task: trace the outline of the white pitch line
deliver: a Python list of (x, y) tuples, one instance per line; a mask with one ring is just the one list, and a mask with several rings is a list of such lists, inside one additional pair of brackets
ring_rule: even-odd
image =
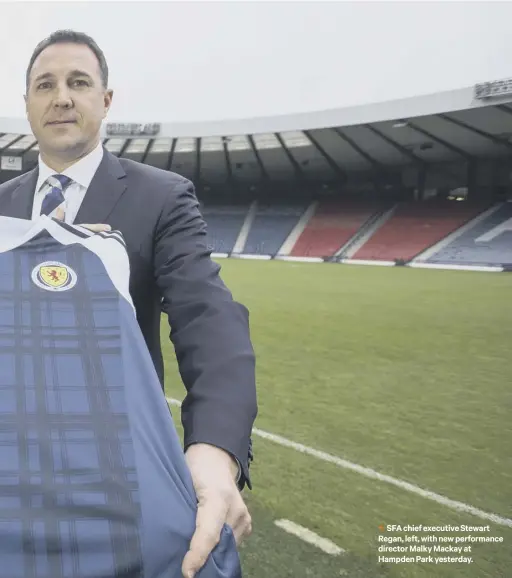
[[(390, 476), (330, 454), (287, 439), (281, 436), (277, 435), (254, 428), (253, 434), (278, 444), (295, 450), (301, 453), (306, 454), (335, 465), (341, 468), (350, 470), (372, 479), (375, 479), (395, 486), (435, 502), (459, 512), (467, 513), (503, 526), (512, 527), (512, 519), (506, 518), (493, 513), (486, 512), (472, 506), (446, 497), (422, 488), (413, 484)], [(168, 403), (177, 406), (182, 406), (180, 401), (175, 399), (167, 398)]]
[(331, 541), (318, 535), (310, 530), (291, 521), (286, 519), (282, 519), (274, 522), (276, 526), (308, 543), (317, 547), (326, 553), (332, 555), (339, 555), (345, 552), (344, 550)]

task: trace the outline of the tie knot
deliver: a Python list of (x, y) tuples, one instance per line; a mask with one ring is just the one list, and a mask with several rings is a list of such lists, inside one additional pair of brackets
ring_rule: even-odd
[(73, 180), (69, 177), (61, 174), (55, 174), (48, 178), (48, 181), (51, 186), (60, 188), (61, 190), (65, 190)]

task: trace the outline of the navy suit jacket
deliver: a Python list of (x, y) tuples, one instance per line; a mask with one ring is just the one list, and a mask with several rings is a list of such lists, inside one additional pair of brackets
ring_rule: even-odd
[[(127, 244), (131, 269), (130, 288), (139, 323), (163, 388), (164, 384), (164, 368), (160, 337), (160, 324), (162, 309), (168, 315), (171, 339), (174, 345), (181, 376), (187, 391), (182, 407), (185, 449), (192, 443), (208, 443), (224, 449), (237, 458), (242, 467), (241, 487), (246, 484), (250, 487), (249, 467), (252, 456), (251, 431), (257, 412), (255, 376), (255, 357), (249, 330), (249, 313), (245, 307), (236, 301), (219, 276), (220, 268), (212, 259), (206, 240), (206, 225), (201, 215), (193, 184), (177, 174), (125, 159), (119, 159), (104, 149), (103, 159), (91, 183), (75, 220), (76, 224), (104, 223), (121, 232)], [(0, 215), (30, 220), (38, 172), (37, 168), (0, 185)]]

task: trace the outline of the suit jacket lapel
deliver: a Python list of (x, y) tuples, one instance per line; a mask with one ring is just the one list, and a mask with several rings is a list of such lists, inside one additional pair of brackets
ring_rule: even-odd
[(9, 211), (9, 216), (11, 217), (23, 219), (31, 219), (34, 195), (38, 177), (38, 167), (23, 175), (17, 188), (13, 191)]
[(121, 164), (117, 158), (104, 148), (104, 153), (103, 158), (89, 187), (74, 222), (76, 224), (83, 224), (106, 223), (109, 216), (117, 203), (127, 188), (126, 174)]

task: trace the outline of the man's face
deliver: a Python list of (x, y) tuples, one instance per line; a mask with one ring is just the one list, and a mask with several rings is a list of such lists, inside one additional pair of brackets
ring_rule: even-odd
[(42, 152), (51, 155), (79, 155), (90, 151), (98, 143), (101, 124), (110, 107), (112, 99), (112, 91), (103, 89), (99, 65), (95, 55), (86, 45), (62, 43), (49, 46), (37, 58), (30, 73), (28, 93), (25, 97), (28, 120)]

